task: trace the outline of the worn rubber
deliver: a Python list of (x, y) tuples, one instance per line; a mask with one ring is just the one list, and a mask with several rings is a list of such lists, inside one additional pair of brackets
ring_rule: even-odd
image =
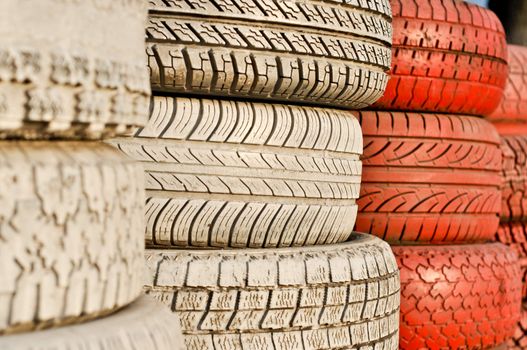
[(502, 195), (501, 218), (501, 222), (522, 221), (527, 221), (527, 135), (522, 136), (502, 136), (502, 154), (503, 158), (502, 175)]
[(144, 206), (143, 172), (140, 166), (111, 147), (95, 142), (64, 142), (0, 141), (0, 310), (0, 334), (16, 332), (80, 322), (107, 314), (135, 300), (141, 294), (144, 244), (143, 210)]
[(487, 115), (493, 112), (500, 102), (507, 79), (507, 50), (505, 34), (501, 23), (493, 12), (473, 4), (454, 0), (424, 0), (420, 1), (408, 0), (392, 0), (394, 37), (393, 41), (391, 77), (383, 97), (375, 104), (376, 108), (392, 110), (421, 111), (476, 115)]
[(141, 161), (146, 171), (146, 240), (148, 246), (213, 247), (281, 247), (342, 242), (347, 240), (355, 224), (361, 172), (362, 135), (358, 122), (350, 112), (330, 109), (220, 100), (154, 96), (151, 117), (147, 126), (137, 132), (134, 138), (120, 138), (108, 141), (133, 158)]
[(527, 301), (527, 222), (512, 222), (508, 223), (501, 223), (496, 235), (495, 240), (508, 246), (517, 253), (520, 260), (521, 271), (522, 273), (523, 295), (523, 299)]
[(356, 230), (371, 233), (392, 243), (411, 242), (427, 243), (464, 242), (486, 241), (493, 238), (499, 223), (501, 195), (501, 160), (500, 137), (490, 123), (480, 118), (450, 115), (363, 111), (357, 113), (364, 135), (363, 173)]
[[(150, 90), (144, 50), (144, 29), (147, 13), (146, 3), (142, 0), (102, 0), (68, 1), (42, 0), (35, 2), (24, 0), (5, 0), (0, 2), (0, 13), (4, 13), (0, 33), (0, 138), (62, 138), (93, 139), (127, 132), (146, 123)], [(61, 20), (51, 20), (59, 13)]]
[(513, 336), (516, 323), (520, 318), (521, 298), (520, 271), (516, 254), (509, 248), (498, 243), (485, 244), (416, 246), (396, 246), (392, 247), (400, 269), (401, 277), (401, 300), (400, 349), (489, 349), (505, 343)]
[(200, 0), (192, 2), (177, 0), (151, 0), (149, 20), (147, 27), (147, 53), (153, 91), (195, 94), (207, 97), (216, 96), (225, 96), (354, 108), (363, 108), (374, 102), (383, 94), (388, 78), (387, 72), (390, 68), (391, 16), (389, 0), (356, 1), (278, 0)]
[(499, 106), (487, 119), (497, 123), (516, 123), (527, 124), (527, 47), (512, 45), (508, 46), (509, 59), (508, 64), (509, 74), (503, 98)]
[(335, 245), (275, 249), (227, 250), (146, 250), (146, 264), (149, 271), (146, 286), (147, 293), (165, 304), (180, 316), (187, 349), (192, 350), (223, 350), (254, 349), (255, 344), (261, 349), (371, 349), (398, 350), (399, 294), (399, 274), (392, 252), (386, 243), (370, 235), (354, 234), (349, 242)]
[(523, 350), (527, 349), (527, 305), (524, 303), (522, 306), (522, 312), (520, 321), (517, 324), (515, 332), (513, 338), (508, 342), (507, 350)]
[(117, 350), (184, 350), (183, 339), (179, 325), (179, 319), (174, 315), (166, 311), (163, 307), (146, 297), (143, 297), (131, 305), (110, 316), (80, 325), (67, 326), (60, 328), (17, 335), (4, 336), (0, 337), (0, 349), (5, 350), (48, 350), (62, 349)]

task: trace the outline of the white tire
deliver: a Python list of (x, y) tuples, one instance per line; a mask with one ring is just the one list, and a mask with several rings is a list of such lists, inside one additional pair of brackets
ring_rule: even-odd
[(80, 138), (95, 138), (129, 131), (133, 127), (143, 125), (146, 121), (150, 88), (145, 54), (144, 31), (147, 11), (145, 2), (141, 0), (86, 0), (82, 1), (30, 0), (1, 0), (0, 5), (0, 38), (0, 137), (19, 136), (30, 138), (57, 137)]
[(185, 350), (179, 324), (179, 320), (176, 316), (165, 310), (147, 297), (144, 297), (124, 309), (108, 317), (83, 324), (42, 331), (0, 337), (0, 349), (5, 350), (146, 350)]
[(32, 142), (0, 141), (0, 334), (79, 322), (112, 312), (136, 299), (141, 293), (144, 249), (143, 216), (144, 203), (143, 172), (141, 167), (109, 146), (94, 142)]
[(274, 350), (333, 349), (375, 349), (398, 350), (399, 296), (399, 273), (395, 259), (388, 244), (372, 236), (354, 233), (350, 242), (334, 245), (273, 249), (213, 250), (147, 250), (146, 259), (148, 274), (145, 288), (148, 293), (179, 315), (188, 350), (225, 350), (258, 349)]
[(147, 202), (146, 207), (146, 238), (148, 246), (213, 247), (283, 247), (346, 242), (355, 224), (362, 169), (360, 158), (362, 151), (362, 134), (357, 120), (350, 112), (331, 109), (220, 100), (154, 96), (152, 106), (151, 117), (146, 127), (138, 131), (133, 138), (119, 138), (108, 141), (133, 158), (143, 163), (146, 171)]

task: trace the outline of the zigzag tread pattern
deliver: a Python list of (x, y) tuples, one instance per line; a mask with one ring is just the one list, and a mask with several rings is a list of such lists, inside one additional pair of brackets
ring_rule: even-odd
[(350, 349), (365, 346), (383, 349), (397, 349), (399, 295), (397, 266), (388, 245), (373, 237), (356, 233), (350, 242), (336, 245), (294, 248), (250, 250), (147, 250), (146, 261), (148, 271), (147, 293), (163, 303), (180, 317), (187, 347), (191, 350), (214, 349), (228, 350), (249, 349), (257, 343), (262, 349), (300, 349), (304, 348), (331, 349)]
[(2, 141), (0, 156), (0, 257), (2, 273), (2, 287), (0, 293), (0, 334), (46, 328), (84, 321), (105, 315), (132, 302), (141, 294), (141, 277), (136, 273), (142, 269), (142, 255), (144, 248), (143, 222), (142, 217), (144, 194), (142, 182), (143, 172), (140, 166), (108, 146), (93, 142), (26, 142)]
[[(254, 98), (279, 101), (293, 101), (353, 108), (364, 108), (382, 96), (388, 79), (386, 72), (390, 67), (391, 24), (388, 19), (359, 10), (355, 7), (337, 6), (330, 2), (304, 1), (275, 2), (229, 1), (213, 2), (204, 0), (195, 2), (191, 9), (187, 5), (156, 1), (154, 8), (179, 7), (184, 9), (168, 11), (151, 11), (147, 32), (147, 53), (153, 91), (174, 92), (192, 94)], [(236, 12), (252, 12), (245, 15)], [(222, 13), (219, 19), (214, 13)], [(267, 23), (272, 19), (276, 24)]]
[(147, 221), (146, 237), (148, 246), (213, 247), (273, 247), (343, 242), (348, 238), (355, 223), (362, 167), (359, 157), (362, 147), (362, 135), (357, 120), (348, 112), (315, 108), (200, 99), (153, 97), (152, 117), (148, 125), (136, 133), (136, 137), (114, 139), (109, 142), (134, 159), (142, 162), (146, 172), (146, 187), (148, 196), (146, 213)]
[(374, 106), (381, 109), (422, 111), (482, 115), (489, 115), (496, 109), (502, 97), (508, 75), (507, 68), (507, 49), (504, 30), (496, 16), (490, 11), (479, 6), (452, 0), (445, 1), (429, 0), (417, 3), (411, 0), (392, 0), (394, 11), (394, 42), (391, 78), (384, 95)]
[(503, 159), (502, 174), (502, 193), (501, 222), (522, 221), (527, 217), (527, 136), (502, 136), (502, 155)]
[(496, 233), (495, 240), (506, 245), (516, 252), (520, 260), (522, 274), (523, 294), (523, 301), (527, 300), (527, 224), (524, 222), (510, 222), (500, 224), (499, 228)]
[[(358, 112), (358, 119), (363, 127), (364, 137), (363, 174), (360, 198), (357, 202), (359, 206), (359, 215), (356, 226), (358, 230), (372, 233), (392, 242), (413, 242), (478, 241), (492, 238), (499, 223), (500, 201), (500, 186), (501, 152), (499, 146), (499, 136), (490, 123), (474, 117), (393, 112)], [(454, 168), (457, 172), (452, 176)]]
[(516, 323), (520, 317), (521, 291), (520, 272), (516, 254), (507, 247), (495, 243), (482, 245), (414, 246), (396, 246), (392, 247), (400, 269), (401, 277), (401, 349), (482, 348), (493, 348), (506, 342), (512, 337)]
[(513, 337), (507, 344), (507, 349), (512, 350), (523, 350), (527, 348), (527, 305), (523, 304), (522, 307), (522, 312), (520, 321), (517, 324), (515, 332)]
[(146, 297), (142, 297), (126, 308), (114, 314), (86, 324), (62, 327), (55, 329), (0, 337), (0, 348), (4, 350), (34, 350), (67, 349), (116, 350), (135, 350), (139, 349), (158, 350), (184, 350), (183, 339), (179, 325), (179, 320), (159, 305)]
[(489, 117), (490, 120), (498, 122), (518, 122), (527, 123), (527, 68), (527, 48), (520, 46), (508, 45), (509, 55), (509, 75), (503, 98), (500, 105)]

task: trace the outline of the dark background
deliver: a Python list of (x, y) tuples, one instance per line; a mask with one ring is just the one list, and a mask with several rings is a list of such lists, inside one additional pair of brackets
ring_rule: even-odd
[(527, 46), (527, 0), (489, 0), (488, 7), (496, 13), (504, 25), (507, 35), (507, 41), (512, 44), (522, 45)]

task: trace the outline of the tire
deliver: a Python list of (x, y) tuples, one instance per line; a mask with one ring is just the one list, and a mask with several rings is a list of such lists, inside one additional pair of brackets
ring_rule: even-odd
[(507, 247), (497, 243), (491, 244), (415, 246), (392, 246), (401, 272), (401, 300), (400, 349), (489, 349), (504, 343), (513, 336), (516, 323), (520, 318), (521, 298), (520, 272), (516, 254)]
[(147, 250), (146, 261), (149, 277), (146, 284), (147, 293), (165, 304), (180, 316), (187, 350), (232, 350), (253, 348), (264, 349), (349, 349), (353, 348), (398, 349), (399, 283), (397, 266), (388, 245), (378, 239), (368, 235), (354, 234), (350, 242), (334, 245), (293, 248), (250, 250)]
[(527, 47), (508, 45), (509, 61), (509, 75), (502, 101), (496, 110), (488, 117), (491, 121), (499, 124), (504, 123), (515, 123), (523, 124), (524, 128), (527, 122)]
[[(0, 44), (0, 138), (17, 137), (40, 139), (45, 138), (65, 138), (92, 139), (124, 133), (146, 122), (150, 90), (144, 50), (144, 25), (148, 11), (142, 0), (124, 1), (98, 0), (80, 1), (64, 1), (42, 0), (35, 3), (31, 1), (6, 0), (0, 2), (0, 13), (6, 13), (0, 33), (2, 40)], [(63, 20), (49, 21), (59, 13)]]
[(290, 0), (286, 1), (270, 0), (263, 2), (255, 0), (199, 0), (193, 3), (178, 1), (152, 0), (147, 28), (147, 51), (152, 89), (157, 92), (195, 94), (207, 97), (216, 96), (258, 99), (269, 101), (296, 102), (352, 108), (363, 108), (374, 102), (383, 94), (388, 78), (387, 72), (390, 68), (391, 16), (389, 0), (355, 1), (351, 3), (343, 1)]
[(500, 242), (510, 247), (514, 251), (515, 251), (520, 259), (520, 263), (522, 276), (521, 280), (523, 287), (523, 299), (527, 301), (527, 223), (523, 222), (514, 222), (510, 223), (504, 223), (500, 225), (496, 235), (496, 241)]
[(147, 126), (137, 132), (134, 138), (118, 138), (109, 142), (131, 157), (142, 162), (146, 171), (147, 202), (146, 207), (146, 238), (148, 246), (207, 247), (282, 247), (343, 242), (348, 239), (355, 223), (361, 171), (362, 134), (356, 118), (349, 112), (318, 108), (217, 100), (154, 96), (152, 104), (152, 116)]
[(502, 178), (502, 201), (501, 222), (522, 221), (527, 221), (527, 135), (523, 136), (508, 136), (502, 137), (502, 153), (503, 159)]
[(394, 37), (393, 41), (391, 77), (383, 97), (375, 104), (376, 108), (391, 110), (420, 111), (475, 115), (489, 115), (496, 109), (502, 97), (507, 78), (507, 50), (505, 34), (502, 25), (494, 13), (476, 5), (454, 0), (437, 1), (433, 0), (392, 0)]
[(356, 230), (373, 234), (393, 243), (412, 242), (427, 243), (468, 242), (485, 241), (493, 238), (498, 227), (501, 199), (501, 153), (499, 136), (491, 124), (480, 118), (451, 115), (421, 114), (398, 112), (358, 112), (364, 135), (363, 173)]
[(522, 309), (521, 318), (516, 327), (513, 339), (510, 340), (507, 345), (508, 345), (507, 350), (522, 350), (527, 349), (527, 305), (523, 303)]
[(143, 268), (144, 236), (142, 215), (144, 196), (142, 167), (108, 146), (94, 142), (29, 142), (1, 141), (0, 150), (0, 265), (2, 280), (0, 291), (0, 334), (24, 331), (81, 322), (107, 314), (130, 303), (140, 295), (142, 289), (141, 272)]
[(0, 348), (4, 350), (36, 350), (69, 349), (112, 350), (135, 350), (139, 349), (158, 350), (184, 350), (182, 337), (178, 318), (146, 297), (142, 298), (126, 308), (110, 316), (84, 324), (64, 327), (55, 329), (16, 335), (4, 336), (0, 337)]

